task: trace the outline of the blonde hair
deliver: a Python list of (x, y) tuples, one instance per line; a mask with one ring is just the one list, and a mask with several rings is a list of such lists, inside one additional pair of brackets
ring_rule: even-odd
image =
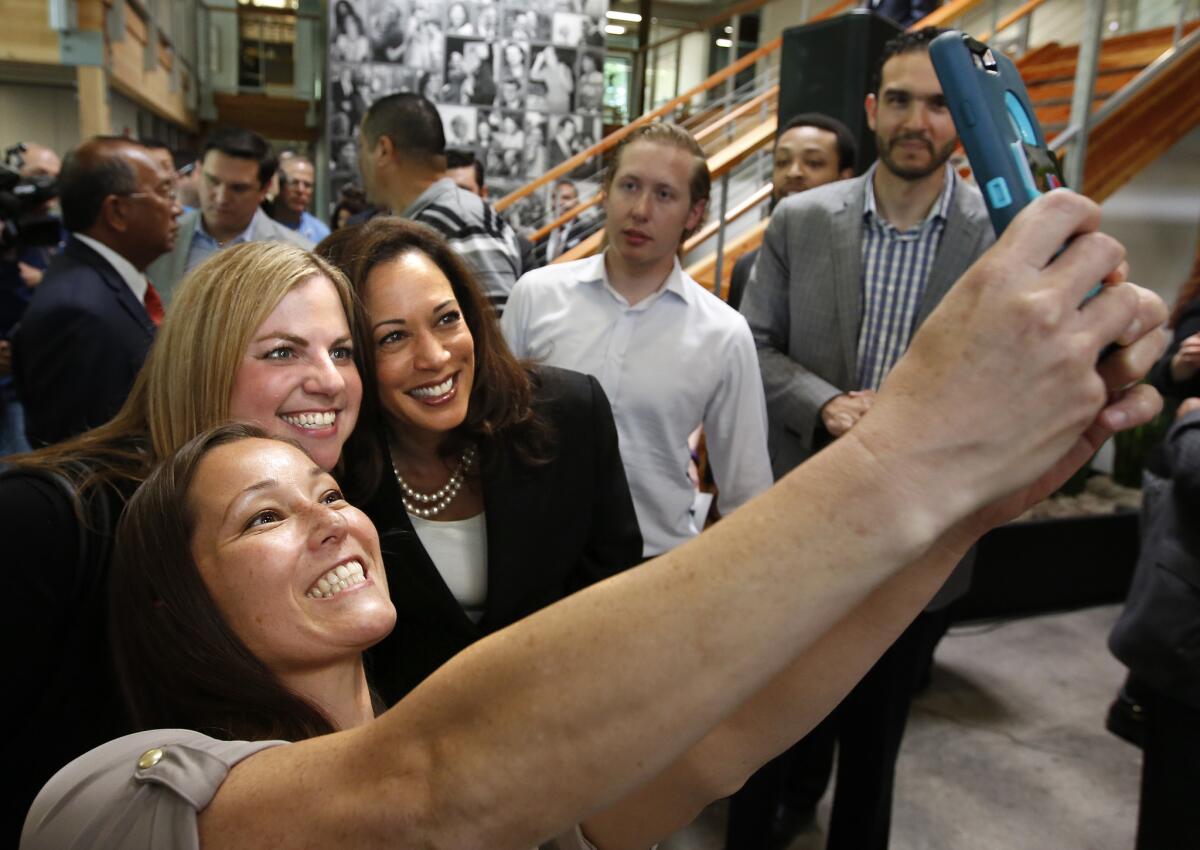
[[(354, 294), (345, 276), (326, 261), (296, 246), (278, 242), (252, 242), (220, 251), (196, 267), (180, 285), (140, 373), (120, 411), (107, 423), (70, 440), (12, 459), (15, 464), (52, 468), (76, 480), (81, 489), (119, 478), (141, 481), (157, 460), (168, 456), (199, 433), (227, 421), (233, 382), (252, 335), (288, 292), (315, 276), (325, 277), (333, 283), (352, 329), (357, 321)], [(78, 470), (81, 461), (86, 471)]]

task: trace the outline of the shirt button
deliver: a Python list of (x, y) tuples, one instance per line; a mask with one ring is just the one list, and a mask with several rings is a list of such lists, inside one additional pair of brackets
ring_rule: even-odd
[(164, 754), (164, 750), (160, 748), (152, 748), (142, 754), (137, 763), (139, 769), (148, 769), (158, 764), (161, 760)]

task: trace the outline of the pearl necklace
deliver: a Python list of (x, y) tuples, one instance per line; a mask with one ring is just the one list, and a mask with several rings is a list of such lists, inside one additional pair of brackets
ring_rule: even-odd
[(390, 457), (394, 475), (402, 491), (402, 502), (407, 512), (420, 518), (430, 518), (436, 516), (447, 508), (458, 494), (462, 486), (466, 472), (470, 469), (474, 462), (476, 451), (475, 446), (468, 446), (463, 452), (457, 465), (446, 484), (434, 493), (421, 493), (412, 488), (403, 478), (396, 467), (394, 455)]

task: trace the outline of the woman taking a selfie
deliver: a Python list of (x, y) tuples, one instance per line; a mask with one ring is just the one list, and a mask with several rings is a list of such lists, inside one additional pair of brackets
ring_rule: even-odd
[[(332, 478), (298, 449), (232, 425), (199, 436), (150, 477), (127, 511), (113, 593), (118, 645), (143, 719), (179, 719), (232, 738), (242, 727), (292, 735), (295, 700), (308, 702), (313, 731), (339, 729), (298, 743), (226, 741), (178, 729), (154, 730), (114, 741), (70, 764), (41, 792), (26, 824), (23, 847), (442, 847), (522, 850), (557, 835), (581, 845), (574, 823), (602, 850), (641, 847), (662, 836), (802, 734), (836, 703), (922, 607), (977, 536), (1053, 491), (1115, 430), (1142, 424), (1160, 409), (1156, 392), (1135, 382), (1161, 352), (1162, 301), (1122, 281), (1119, 245), (1094, 233), (1098, 209), (1085, 199), (1057, 192), (1036, 201), (962, 279), (921, 329), (858, 427), (711, 530), (643, 566), (588, 588), (470, 646), (384, 715), (373, 719), (360, 656), (392, 619), (376, 535), (361, 513), (346, 504)], [(208, 662), (236, 657), (255, 675), (235, 675)], [(1081, 309), (1076, 307), (1098, 277), (1113, 283)], [(1096, 366), (1098, 353), (1114, 340), (1125, 347)], [(271, 678), (252, 701), (245, 686)], [(904, 486), (879, 486), (881, 472)]]

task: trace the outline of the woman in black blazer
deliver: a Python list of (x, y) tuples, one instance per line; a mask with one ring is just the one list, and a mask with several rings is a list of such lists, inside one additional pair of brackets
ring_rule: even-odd
[(440, 236), (425, 226), (392, 218), (378, 218), (343, 236), (330, 237), (318, 250), (348, 273), (366, 310), (358, 345), (366, 388), (362, 424), (345, 450), (350, 487), (379, 529), (398, 625), (391, 635), (371, 651), (372, 682), (382, 697), (392, 704), (467, 645), (579, 589), (640, 562), (642, 544), (617, 445), (617, 434), (608, 401), (595, 378), (562, 369), (522, 367), (507, 349), (492, 310), (465, 265)]

